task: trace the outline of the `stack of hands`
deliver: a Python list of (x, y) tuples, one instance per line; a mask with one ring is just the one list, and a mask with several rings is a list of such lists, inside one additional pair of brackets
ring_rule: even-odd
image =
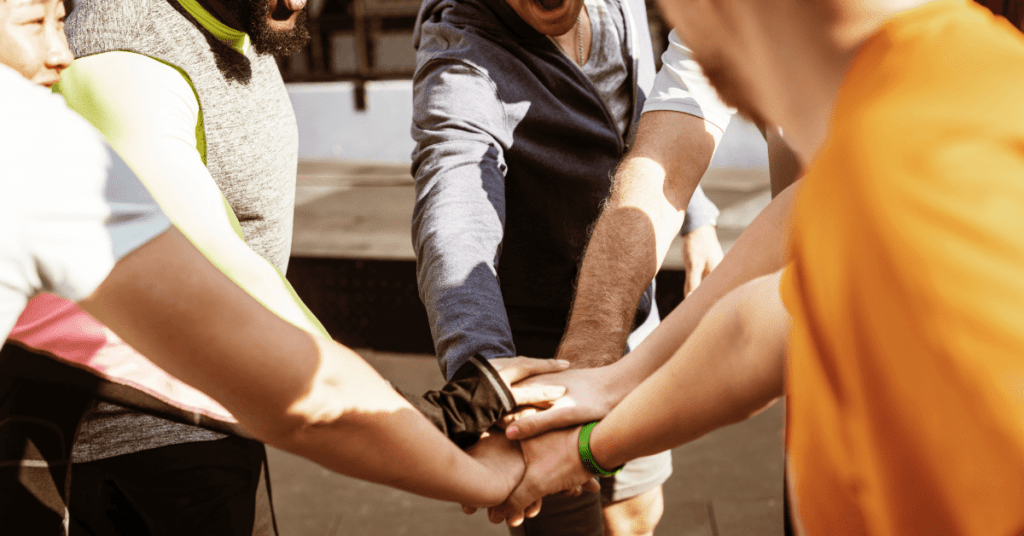
[[(485, 434), (467, 452), (492, 470), (496, 476), (494, 483), (507, 498), (499, 504), (487, 506), (489, 520), (493, 523), (505, 522), (510, 526), (519, 526), (526, 518), (535, 516), (540, 512), (543, 496), (561, 492), (571, 495), (579, 495), (584, 491), (595, 492), (600, 490), (596, 477), (583, 464), (579, 450), (579, 438), (582, 425), (604, 417), (618, 399), (606, 372), (603, 368), (571, 369), (566, 361), (517, 357), (494, 359), (489, 361), (510, 388), (519, 407), (515, 413), (506, 416), (500, 426)], [(477, 510), (476, 506), (463, 505), (463, 511), (470, 515)]]

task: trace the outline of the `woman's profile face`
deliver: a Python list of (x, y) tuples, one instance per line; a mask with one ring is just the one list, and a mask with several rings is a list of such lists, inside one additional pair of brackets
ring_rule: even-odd
[(73, 58), (64, 31), (64, 22), (65, 10), (62, 0), (0, 0), (0, 63), (14, 69), (33, 82), (49, 87), (59, 82), (61, 71), (69, 65)]

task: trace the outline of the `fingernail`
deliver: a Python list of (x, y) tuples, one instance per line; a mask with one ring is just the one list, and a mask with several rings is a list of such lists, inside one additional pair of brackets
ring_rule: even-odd
[(570, 362), (566, 360), (560, 359), (556, 360), (556, 362), (559, 366), (563, 367), (567, 367), (570, 366)]
[(553, 397), (559, 397), (565, 394), (566, 390), (565, 386), (547, 386), (543, 388), (543, 396), (548, 398)]
[(506, 434), (507, 438), (512, 439), (518, 439), (519, 432), (519, 428), (515, 423), (506, 428)]

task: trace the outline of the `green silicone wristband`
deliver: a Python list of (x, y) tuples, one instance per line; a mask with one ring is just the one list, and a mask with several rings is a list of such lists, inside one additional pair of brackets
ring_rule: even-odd
[(624, 468), (624, 464), (610, 471), (606, 471), (598, 465), (591, 452), (589, 442), (592, 430), (598, 423), (598, 421), (594, 421), (583, 426), (580, 432), (578, 444), (579, 453), (584, 466), (592, 473), (599, 476), (611, 476), (616, 474)]

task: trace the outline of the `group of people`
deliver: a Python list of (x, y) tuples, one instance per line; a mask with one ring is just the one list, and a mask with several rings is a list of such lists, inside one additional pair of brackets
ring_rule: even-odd
[[(80, 0), (68, 16), (61, 0), (0, 0), (0, 331), (7, 336), (0, 358), (0, 529), (17, 534), (276, 534), (263, 443), (275, 445), (345, 474), (479, 509), (521, 535), (652, 535), (663, 510), (661, 486), (672, 471), (668, 449), (756, 413), (786, 394), (786, 531), (796, 534), (1019, 534), (1024, 532), (1024, 88), (1024, 36), (1010, 24), (967, 0), (659, 0), (674, 30), (656, 73), (643, 0), (424, 0), (416, 24), (412, 171), (417, 185), (412, 230), (418, 279), (446, 386), (421, 396), (400, 392), (349, 349), (334, 342), (284, 279), (290, 247), (298, 141), (294, 115), (273, 56), (295, 52), (307, 41), (303, 0)], [(717, 211), (697, 186), (732, 115), (736, 111), (763, 126), (772, 158), (773, 200), (723, 257), (714, 229)], [(688, 297), (660, 323), (652, 283), (674, 237), (683, 231)]]

